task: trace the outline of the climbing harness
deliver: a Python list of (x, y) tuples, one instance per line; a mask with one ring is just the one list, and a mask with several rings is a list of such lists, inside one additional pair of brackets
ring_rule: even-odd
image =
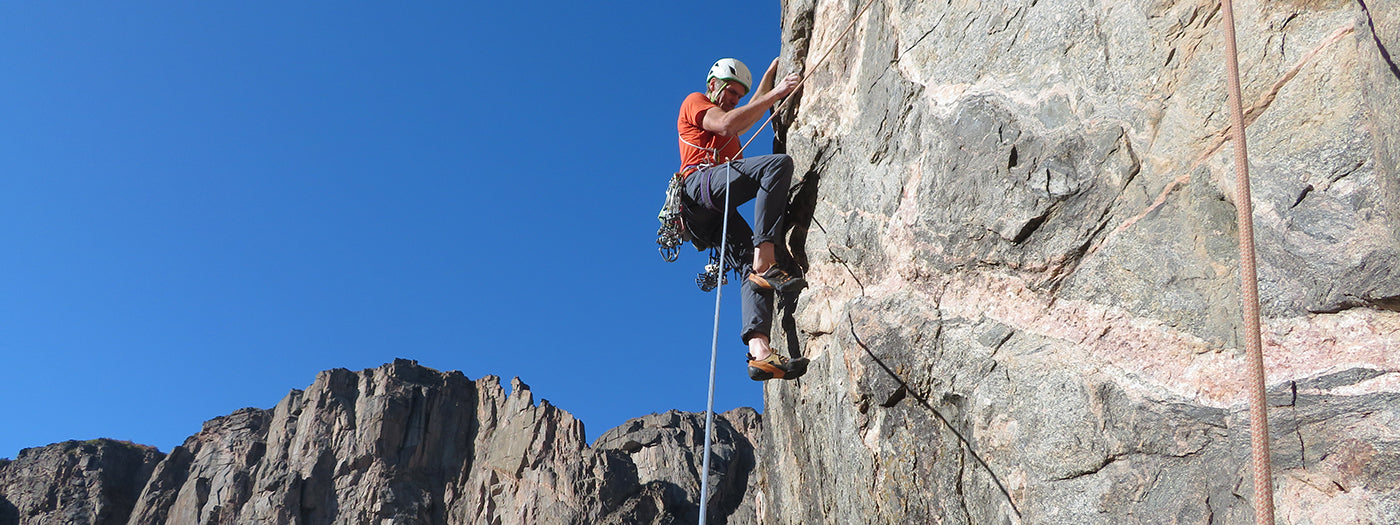
[(676, 172), (672, 177), (667, 189), (665, 203), (658, 215), (660, 226), (657, 232), (658, 251), (666, 262), (674, 262), (678, 259), (680, 247), (687, 242), (695, 244), (699, 250), (710, 249), (709, 261), (696, 278), (696, 285), (704, 292), (708, 292), (724, 284), (728, 284), (728, 274), (737, 272), (742, 268), (731, 252), (725, 253), (717, 248), (718, 243), (712, 243), (694, 236), (686, 226), (682, 213), (683, 205), (682, 198), (684, 175)]
[(732, 140), (732, 138), (719, 148), (707, 148), (692, 143), (686, 140), (683, 136), (678, 136), (679, 140), (683, 143), (698, 150), (705, 151), (708, 155), (707, 161), (698, 164), (687, 166), (682, 169), (683, 174), (692, 169), (703, 169), (712, 166), (716, 164), (719, 152), (723, 147), (727, 147)]
[(1255, 504), (1255, 520), (1257, 525), (1271, 525), (1275, 523), (1264, 366), (1262, 348), (1258, 293), (1248, 161), (1232, 0), (1222, 0), (1222, 28), (1225, 34), (1227, 68), (1228, 100), (1232, 125), (1236, 179), (1236, 205), (1240, 254), (1241, 299), (1245, 328), (1244, 332), (1250, 375), (1249, 382), (1251, 447)]
[[(657, 217), (661, 224), (657, 232), (658, 249), (665, 262), (674, 262), (678, 259), (680, 246), (689, 241), (700, 251), (709, 250), (709, 261), (696, 278), (696, 284), (704, 293), (728, 283), (727, 275), (733, 272), (736, 276), (743, 266), (733, 256), (718, 247), (727, 241), (727, 202), (722, 212), (726, 213), (725, 227), (718, 240), (706, 238), (687, 228), (685, 221), (684, 180), (688, 174), (697, 174), (705, 178), (702, 187), (709, 188), (712, 174), (711, 168), (715, 166), (719, 152), (733, 141), (733, 137), (719, 148), (708, 148), (697, 145), (679, 137), (682, 143), (707, 153), (708, 157), (705, 162), (685, 167), (671, 176), (666, 192), (666, 199)], [(711, 209), (716, 209), (707, 192), (702, 192), (703, 205)], [(728, 198), (728, 180), (726, 180), (726, 201)]]
[(683, 167), (681, 171), (673, 174), (669, 181), (663, 206), (658, 215), (661, 225), (657, 232), (657, 242), (660, 254), (666, 262), (674, 262), (678, 259), (680, 246), (688, 241), (692, 241), (693, 237), (686, 228), (683, 216), (683, 205), (684, 179), (691, 169), (699, 170), (712, 165), (718, 149), (698, 146), (680, 137), (682, 143), (708, 153), (708, 162), (697, 165)]

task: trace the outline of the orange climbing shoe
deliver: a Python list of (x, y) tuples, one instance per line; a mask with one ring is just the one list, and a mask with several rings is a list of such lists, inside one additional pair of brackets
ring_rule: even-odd
[(751, 272), (747, 278), (762, 288), (775, 290), (782, 294), (787, 294), (795, 292), (806, 287), (806, 282), (803, 278), (790, 274), (780, 269), (776, 265), (761, 274)]
[(795, 379), (806, 373), (809, 359), (802, 357), (790, 360), (774, 352), (762, 360), (755, 360), (752, 356), (748, 356), (748, 373), (751, 379), (758, 381), (765, 381), (771, 379)]

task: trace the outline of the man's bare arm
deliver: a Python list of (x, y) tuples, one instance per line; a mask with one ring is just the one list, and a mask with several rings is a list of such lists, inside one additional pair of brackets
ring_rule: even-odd
[(758, 97), (770, 91), (773, 87), (776, 76), (779, 58), (775, 58), (772, 62), (762, 78), (755, 92), (755, 97)]

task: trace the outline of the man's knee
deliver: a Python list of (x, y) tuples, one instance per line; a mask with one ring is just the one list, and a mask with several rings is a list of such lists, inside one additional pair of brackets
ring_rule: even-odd
[(790, 174), (793, 170), (794, 163), (791, 157), (786, 154), (773, 154), (770, 156), (774, 157), (774, 161), (780, 171)]
[(794, 163), (791, 157), (785, 154), (771, 154), (767, 160), (767, 177), (790, 181), (794, 168)]

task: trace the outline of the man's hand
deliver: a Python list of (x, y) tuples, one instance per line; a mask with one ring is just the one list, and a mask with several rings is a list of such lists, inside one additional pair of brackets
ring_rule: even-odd
[(767, 69), (754, 93), (754, 100), (774, 91), (774, 97), (781, 98), (791, 92), (800, 81), (800, 76), (793, 74), (785, 78), (781, 84), (778, 84), (780, 91), (775, 92), (775, 80), (779, 65), (780, 58), (775, 58)]
[(801, 81), (801, 77), (795, 73), (794, 73), (787, 76), (773, 87), (772, 92), (779, 97), (784, 97), (793, 91)]

